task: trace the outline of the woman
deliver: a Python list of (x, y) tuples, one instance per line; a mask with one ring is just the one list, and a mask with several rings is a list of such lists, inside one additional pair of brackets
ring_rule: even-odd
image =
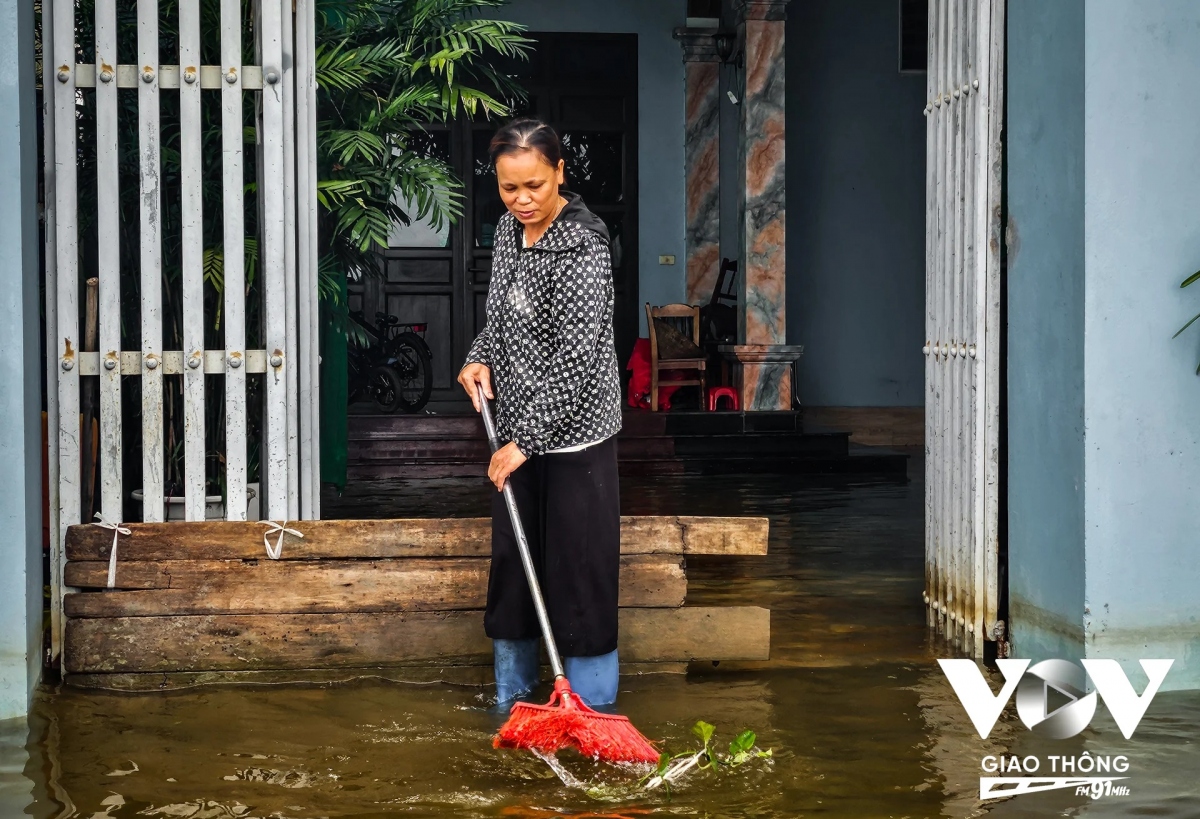
[[(506, 444), (491, 458), (488, 475), (499, 491), (511, 480), (555, 635), (572, 688), (594, 707), (614, 703), (617, 689), (617, 605), (620, 521), (615, 436), (621, 425), (620, 385), (613, 335), (613, 288), (607, 229), (577, 195), (564, 190), (563, 162), (558, 135), (542, 121), (525, 118), (500, 128), (489, 147), (506, 213), (496, 227), (485, 327), (476, 339), (458, 379), (478, 409), (477, 385), (496, 402), (497, 431)], [(504, 703), (526, 694), (538, 684), (539, 628), (503, 496), (493, 496), (492, 557), (485, 621), (486, 634), (493, 639), (498, 702)]]

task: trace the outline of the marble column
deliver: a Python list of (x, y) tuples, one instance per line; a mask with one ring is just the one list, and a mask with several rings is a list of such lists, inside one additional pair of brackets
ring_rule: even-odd
[(680, 28), (673, 34), (681, 43), (685, 65), (686, 123), (685, 148), (686, 196), (686, 301), (691, 304), (707, 304), (715, 285), (720, 261), (720, 193), (719, 189), (720, 143), (720, 62), (713, 39), (716, 29)]
[(786, 346), (785, 123), (785, 28), (787, 0), (734, 0), (744, 58), (744, 87), (741, 94), (741, 124), (739, 146), (740, 176), (739, 202), (741, 258), (739, 331), (742, 343), (729, 351), (741, 361), (742, 406), (748, 410), (774, 410), (791, 408), (791, 362), (800, 356), (801, 348)]

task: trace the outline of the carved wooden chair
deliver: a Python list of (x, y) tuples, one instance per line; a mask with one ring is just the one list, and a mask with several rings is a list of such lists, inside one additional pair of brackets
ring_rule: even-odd
[(651, 388), (650, 395), (651, 411), (658, 411), (660, 371), (696, 371), (697, 377), (693, 379), (669, 380), (669, 387), (700, 386), (701, 406), (705, 407), (707, 357), (700, 345), (700, 307), (678, 303), (653, 308), (648, 302), (645, 306), (650, 343), (651, 365)]

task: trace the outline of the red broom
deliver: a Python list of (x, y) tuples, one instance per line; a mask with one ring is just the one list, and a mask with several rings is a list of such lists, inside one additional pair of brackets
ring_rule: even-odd
[[(554, 692), (546, 706), (518, 702), (512, 708), (508, 719), (494, 740), (494, 747), (525, 749), (551, 754), (568, 747), (574, 747), (585, 756), (609, 762), (657, 762), (660, 754), (626, 717), (600, 713), (590, 708), (573, 692), (565, 675), (553, 635), (510, 482), (505, 481), (503, 493), (555, 679)], [(477, 396), (493, 454), (500, 446), (488, 402), (477, 384)]]

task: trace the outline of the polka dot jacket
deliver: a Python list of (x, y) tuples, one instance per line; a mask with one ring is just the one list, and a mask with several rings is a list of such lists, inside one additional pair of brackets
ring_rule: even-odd
[(525, 456), (597, 442), (616, 434), (621, 428), (620, 382), (613, 335), (614, 292), (607, 230), (602, 221), (588, 210), (577, 194), (561, 191), (568, 204), (533, 247), (523, 248), (523, 228), (512, 214), (505, 214), (498, 224), (493, 247), (492, 275), (486, 302), (486, 324), (469, 351), (467, 363), (478, 362), (490, 367), (496, 399), (497, 429), (502, 440), (514, 441)]

